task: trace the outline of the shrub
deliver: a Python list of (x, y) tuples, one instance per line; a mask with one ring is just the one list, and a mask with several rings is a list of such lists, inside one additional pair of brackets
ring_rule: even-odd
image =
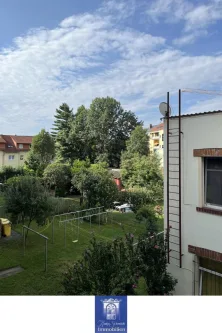
[(137, 212), (136, 216), (136, 220), (140, 223), (144, 223), (146, 226), (146, 233), (147, 235), (157, 233), (159, 230), (159, 220), (157, 215), (155, 211), (152, 207), (148, 206), (142, 206)]
[(122, 203), (131, 203), (133, 206), (133, 211), (136, 212), (137, 212), (139, 208), (145, 205), (153, 203), (150, 195), (148, 191), (143, 189), (135, 189), (133, 190), (123, 191), (118, 193), (118, 200), (116, 201), (120, 201)]
[(0, 183), (4, 183), (8, 181), (7, 180), (13, 177), (18, 176), (25, 175), (25, 172), (23, 168), (14, 168), (10, 166), (6, 166), (1, 169), (0, 170)]
[(163, 237), (156, 236), (152, 236), (145, 239), (141, 238), (138, 243), (137, 250), (139, 259), (138, 264), (141, 274), (145, 280), (148, 295), (171, 295), (175, 287), (177, 280), (172, 277), (167, 271), (167, 253), (166, 242)]
[(77, 261), (72, 268), (70, 266), (65, 274), (62, 284), (64, 289), (64, 294), (69, 295), (135, 295), (135, 288), (137, 281), (134, 271), (135, 267), (133, 245), (133, 238), (129, 234), (125, 240), (120, 238), (108, 243), (98, 241), (94, 238), (92, 239), (90, 248), (86, 249), (83, 255), (83, 258)]
[(76, 211), (80, 208), (79, 207), (74, 201), (70, 199), (60, 198), (50, 197), (49, 200), (50, 204), (52, 208), (52, 215), (56, 215)]
[(144, 279), (148, 295), (171, 295), (177, 282), (167, 271), (167, 260), (166, 256), (167, 252), (163, 238), (158, 236), (147, 237), (143, 236), (137, 240), (137, 245), (133, 244), (134, 238), (132, 234), (128, 234), (125, 239), (120, 238), (108, 243), (98, 241), (93, 237), (90, 248), (86, 249), (82, 258), (75, 263), (73, 267), (68, 267), (67, 271), (63, 276), (63, 293), (67, 295), (135, 295), (138, 282), (140, 278)]

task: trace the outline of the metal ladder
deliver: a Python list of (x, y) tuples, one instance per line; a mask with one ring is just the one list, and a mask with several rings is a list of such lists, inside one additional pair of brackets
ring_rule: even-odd
[(167, 103), (168, 107), (167, 118), (167, 231), (168, 263), (173, 264), (181, 268), (182, 266), (182, 255), (181, 232), (181, 92), (179, 89), (179, 116), (173, 118), (178, 120), (178, 125), (175, 124), (176, 120), (173, 121), (173, 127), (171, 124), (171, 118), (169, 114), (169, 93), (167, 93)]

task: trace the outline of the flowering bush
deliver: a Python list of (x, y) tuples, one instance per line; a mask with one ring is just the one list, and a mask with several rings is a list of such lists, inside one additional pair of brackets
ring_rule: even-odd
[(165, 244), (163, 238), (154, 235), (151, 237), (144, 236), (138, 239), (134, 245), (134, 234), (127, 234), (125, 239), (119, 238), (111, 242), (106, 243), (97, 241), (94, 237), (91, 242), (91, 246), (84, 252), (83, 258), (77, 261), (72, 268), (70, 266), (64, 276), (62, 284), (64, 289), (64, 294), (69, 295), (135, 295), (140, 278), (143, 277), (146, 283), (146, 287), (148, 295), (170, 295), (174, 288), (177, 281), (166, 271), (167, 265)]
[(141, 274), (145, 280), (148, 295), (171, 295), (177, 282), (167, 271), (167, 255), (166, 242), (163, 237), (160, 237), (155, 235), (145, 239), (141, 239), (138, 243), (137, 247), (137, 251), (139, 260), (138, 264)]
[(62, 282), (64, 289), (64, 294), (69, 295), (134, 295), (138, 280), (138, 279), (135, 273), (135, 265), (133, 243), (134, 239), (132, 234), (126, 236), (125, 240), (120, 238), (108, 243), (98, 241), (94, 238), (92, 239), (90, 247), (83, 253), (83, 258), (75, 263), (73, 267), (69, 267), (67, 272), (65, 273), (63, 282)]

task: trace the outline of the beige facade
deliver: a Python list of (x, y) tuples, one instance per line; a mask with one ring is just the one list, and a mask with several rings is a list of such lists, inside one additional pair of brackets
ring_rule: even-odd
[(161, 165), (162, 168), (164, 164), (164, 127), (163, 123), (155, 126), (150, 125), (149, 134), (149, 149), (151, 153), (154, 153), (158, 155), (160, 159)]
[(22, 167), (27, 157), (27, 155), (31, 147), (32, 140), (32, 136), (19, 136), (13, 135), (15, 136), (7, 135), (0, 135), (0, 168), (7, 166), (10, 166), (14, 168)]
[(28, 153), (29, 152), (24, 151), (12, 152), (12, 153), (1, 151), (0, 152), (0, 168), (6, 166), (11, 166), (14, 168), (22, 167), (23, 166)]

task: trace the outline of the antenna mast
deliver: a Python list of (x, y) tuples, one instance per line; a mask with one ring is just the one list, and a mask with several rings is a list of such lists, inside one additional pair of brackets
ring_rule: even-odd
[(222, 91), (207, 90), (199, 89), (198, 89), (185, 88), (180, 91), (182, 92), (194, 93), (201, 94), (216, 95), (221, 95), (222, 97)]

